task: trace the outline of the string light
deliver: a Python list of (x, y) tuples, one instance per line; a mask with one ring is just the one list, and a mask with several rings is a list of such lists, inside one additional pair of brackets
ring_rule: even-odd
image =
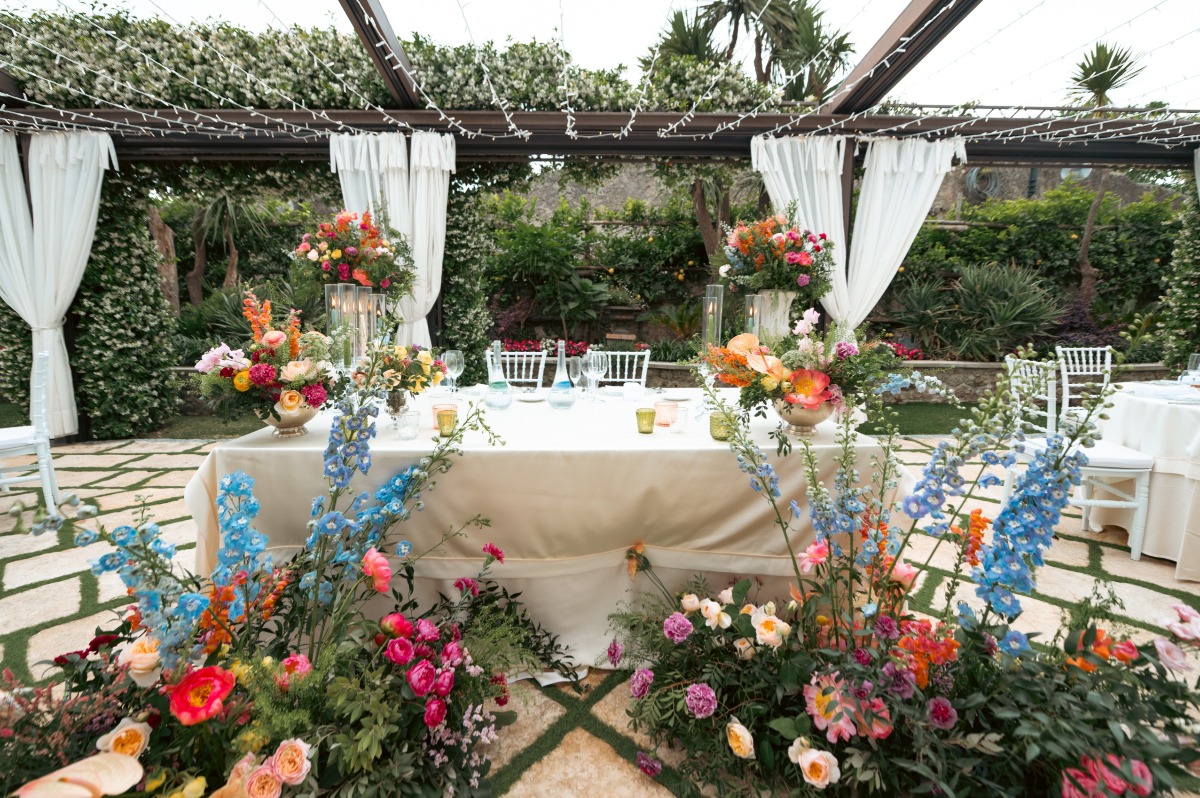
[(521, 128), (516, 124), (508, 107), (507, 102), (500, 97), (491, 79), (489, 69), (482, 59), (482, 54), (473, 36), (463, 1), (457, 0), (457, 4), (461, 14), (463, 21), (475, 58), (476, 65), (482, 70), (485, 82), (490, 92), (493, 101), (501, 111), (504, 116), (509, 129), (516, 136), (526, 140), (530, 138), (531, 132)]

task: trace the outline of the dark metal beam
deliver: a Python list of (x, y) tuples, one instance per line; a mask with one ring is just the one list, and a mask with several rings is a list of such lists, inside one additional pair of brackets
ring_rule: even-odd
[(0, 92), (8, 96), (0, 97), (0, 104), (4, 104), (16, 106), (23, 106), (24, 104), (21, 99), (24, 95), (20, 85), (10, 73), (0, 70)]
[[(751, 138), (789, 124), (786, 133), (826, 132), (861, 137), (893, 129), (897, 135), (989, 135), (995, 138), (967, 141), (968, 159), (973, 163), (1075, 163), (1187, 167), (1197, 142), (1164, 147), (1164, 138), (1200, 137), (1200, 120), (1131, 118), (1099, 119), (1056, 118), (936, 117), (759, 114), (711, 138), (660, 137), (657, 131), (678, 118), (678, 114), (657, 112), (639, 114), (627, 137), (584, 138), (586, 134), (619, 132), (629, 121), (628, 112), (582, 112), (575, 115), (578, 138), (567, 137), (563, 113), (551, 112), (515, 112), (513, 122), (532, 133), (529, 139), (456, 136), (458, 154), (461, 162), (520, 160), (533, 156), (588, 157), (609, 160), (640, 158), (689, 161), (717, 158), (748, 158)], [(171, 121), (130, 111), (111, 109), (23, 109), (19, 113), (44, 119), (48, 124), (75, 119), (83, 125), (109, 125), (121, 160), (181, 161), (195, 158), (217, 160), (274, 160), (282, 157), (328, 159), (328, 132), (396, 130), (381, 112), (366, 110), (331, 110), (314, 113), (290, 109), (269, 111), (270, 118), (312, 130), (303, 136), (282, 128), (239, 136), (215, 136), (204, 133), (181, 133), (178, 122), (265, 126), (263, 113), (229, 109), (172, 112)], [(503, 137), (510, 127), (500, 111), (459, 111), (454, 116), (465, 128)], [(438, 111), (388, 110), (388, 116), (417, 128), (445, 130)], [(738, 120), (735, 114), (698, 114), (687, 130), (700, 134)], [(29, 119), (0, 111), (0, 129), (29, 130)], [(155, 135), (130, 135), (118, 125), (126, 121), (155, 131)], [(1044, 140), (1032, 136), (1056, 133), (1080, 138)], [(1124, 138), (1093, 138), (1093, 133)]]
[(912, 0), (905, 9), (832, 94), (832, 99), (819, 109), (824, 113), (853, 113), (867, 110), (885, 99), (888, 93), (972, 11), (980, 4), (983, 0)]
[(366, 49), (390, 94), (400, 108), (413, 109), (424, 106), (419, 99), (419, 93), (407, 76), (412, 73), (412, 66), (393, 30), (379, 0), (338, 0)]

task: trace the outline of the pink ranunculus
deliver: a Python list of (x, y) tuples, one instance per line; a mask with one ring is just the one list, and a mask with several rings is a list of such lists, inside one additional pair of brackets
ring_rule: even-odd
[(797, 563), (801, 573), (811, 573), (815, 567), (827, 561), (830, 551), (828, 542), (823, 540), (809, 545), (801, 554), (797, 556)]
[(395, 637), (411, 638), (414, 628), (412, 623), (402, 613), (390, 613), (383, 618), (380, 623), (382, 629), (390, 635)]
[(1174, 643), (1160, 636), (1153, 641), (1160, 660), (1164, 666), (1172, 670), (1181, 671), (1191, 670), (1191, 665), (1182, 649)]
[(435, 728), (441, 725), (444, 721), (447, 709), (446, 702), (438, 698), (434, 698), (427, 702), (424, 717), (424, 723), (429, 728)]
[(447, 644), (443, 649), (441, 655), (441, 660), (444, 665), (451, 667), (456, 667), (464, 661), (465, 657), (463, 649), (459, 642), (455, 641)]
[(363, 572), (373, 579), (373, 585), (376, 592), (387, 593), (392, 575), (392, 571), (385, 555), (381, 554), (376, 548), (370, 547), (364, 556), (363, 561)]
[(918, 574), (918, 569), (902, 560), (900, 560), (895, 563), (891, 573), (890, 581), (900, 584), (907, 590), (911, 590), (914, 582)]
[(453, 688), (455, 679), (455, 672), (451, 669), (445, 669), (438, 673), (434, 685), (433, 690), (436, 695), (441, 698), (446, 698), (450, 693)]
[(288, 341), (288, 335), (285, 331), (279, 330), (272, 330), (263, 334), (261, 341), (265, 345), (269, 347), (273, 350), (278, 348)]
[(1171, 606), (1178, 614), (1180, 622), (1186, 623), (1195, 620), (1200, 620), (1200, 613), (1190, 606), (1182, 603), (1176, 603)]
[(407, 665), (414, 658), (414, 647), (411, 641), (405, 638), (399, 637), (389, 639), (385, 647), (385, 655), (388, 660), (398, 665)]
[(427, 619), (422, 618), (417, 621), (416, 626), (416, 640), (420, 642), (427, 642), (437, 640), (440, 635), (438, 627), (432, 622)]
[(423, 697), (432, 690), (437, 676), (436, 669), (429, 660), (422, 659), (410, 668), (406, 675), (406, 680), (416, 696)]

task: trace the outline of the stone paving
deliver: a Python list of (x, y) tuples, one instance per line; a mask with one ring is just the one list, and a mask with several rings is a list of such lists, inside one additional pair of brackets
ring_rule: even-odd
[[(624, 676), (595, 669), (584, 682), (581, 695), (561, 686), (542, 688), (526, 683), (516, 685), (511, 706), (518, 713), (517, 723), (503, 730), (492, 751), (497, 793), (514, 796), (612, 795), (631, 796), (670, 795), (663, 786), (642, 776), (632, 761), (637, 750), (647, 750), (649, 741), (632, 733), (624, 723), (629, 690), (620, 689)], [(47, 659), (84, 645), (98, 625), (107, 624), (127, 601), (115, 574), (99, 578), (90, 573), (87, 564), (101, 553), (96, 546), (78, 550), (65, 535), (34, 537), (16, 533), (7, 509), (19, 498), (33, 502), (37, 485), (31, 482), (29, 488), (0, 495), (0, 664), (26, 679), (42, 677)], [(1082, 533), (1078, 510), (1072, 510), (1058, 527), (1058, 538), (1039, 574), (1036, 595), (1023, 601), (1026, 610), (1015, 625), (1026, 632), (1057, 630), (1062, 611), (1089, 595), (1097, 578), (1107, 581), (1125, 606), (1118, 614), (1125, 632), (1140, 644), (1165, 633), (1164, 625), (1175, 616), (1169, 605), (1179, 600), (1200, 608), (1200, 584), (1175, 581), (1173, 563), (1146, 557), (1139, 562), (1130, 561), (1124, 531), (1112, 526), (1097, 534)], [(164, 537), (178, 546), (177, 562), (191, 568), (196, 529), (182, 502), (182, 488), (214, 440), (132, 440), (66, 445), (54, 449), (56, 470), (63, 489), (99, 501), (102, 521), (111, 526), (132, 520), (143, 503), (165, 531)], [(914, 594), (914, 609), (939, 608), (949, 581), (949, 552), (934, 552)], [(908, 438), (902, 442), (901, 460), (919, 470), (936, 438)], [(998, 506), (998, 487), (973, 504), (991, 518)], [(910, 558), (919, 564), (932, 550), (932, 541), (920, 540)], [(678, 753), (660, 752), (668, 767), (678, 763)], [(959, 598), (974, 598), (969, 586), (958, 591)]]

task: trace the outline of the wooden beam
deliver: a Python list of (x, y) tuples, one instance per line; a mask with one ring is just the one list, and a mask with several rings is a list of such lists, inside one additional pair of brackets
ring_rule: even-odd
[(0, 92), (7, 96), (0, 97), (0, 104), (4, 104), (14, 106), (24, 106), (25, 104), (22, 99), (24, 95), (20, 85), (10, 73), (0, 70)]
[(395, 34), (379, 0), (339, 0), (355, 31), (364, 45), (382, 80), (399, 108), (410, 109), (423, 107), (416, 87), (407, 76), (412, 73), (412, 65)]
[(886, 98), (887, 94), (972, 11), (980, 4), (983, 0), (911, 0), (908, 6), (843, 81), (820, 110), (824, 113), (853, 113), (868, 110)]

